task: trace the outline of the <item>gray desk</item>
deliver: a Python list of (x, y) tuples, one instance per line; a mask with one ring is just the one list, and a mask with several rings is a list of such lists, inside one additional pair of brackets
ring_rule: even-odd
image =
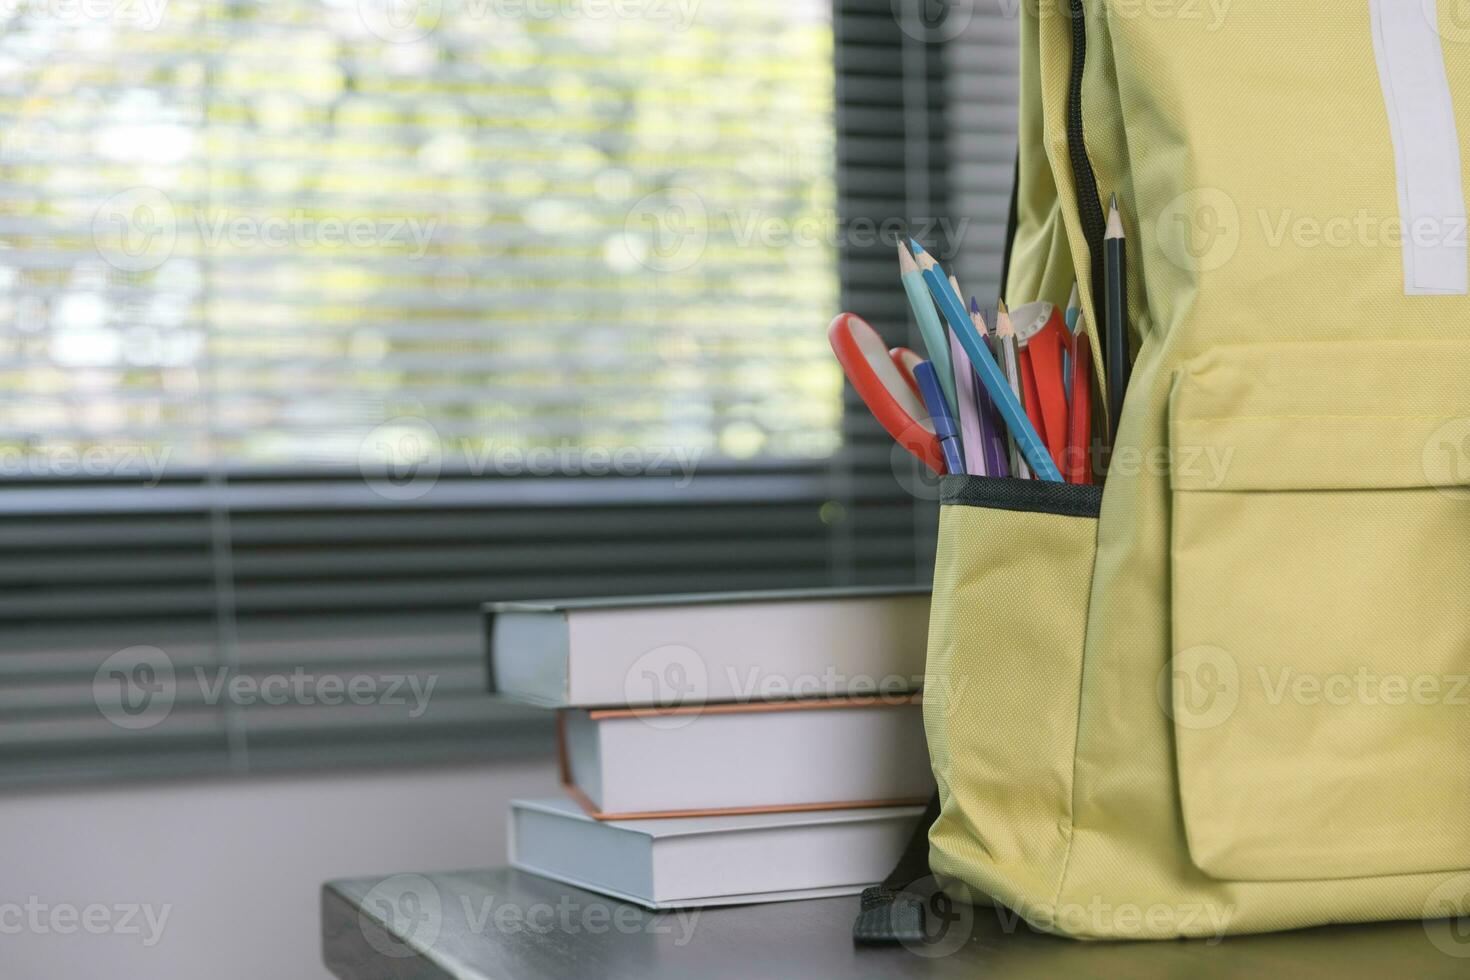
[(857, 897), (655, 914), (624, 903), (508, 869), (333, 881), (322, 892), (323, 951), (326, 965), (343, 980), (479, 980), (624, 980), (704, 978), (1007, 978), (1112, 977), (1201, 979), (1288, 976), (1297, 979), (1470, 977), (1470, 936), (1450, 932), (1448, 923), (1432, 924), (1437, 945), (1421, 923), (1396, 923), (1233, 938), (1221, 942), (1077, 943), (1019, 929), (1006, 930), (995, 910), (976, 910), (954, 951), (932, 957), (902, 948), (854, 947), (850, 938)]

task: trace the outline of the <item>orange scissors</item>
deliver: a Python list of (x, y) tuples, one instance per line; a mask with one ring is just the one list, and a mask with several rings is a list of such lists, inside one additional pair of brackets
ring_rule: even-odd
[(847, 377), (875, 418), (897, 442), (937, 474), (944, 474), (946, 470), (941, 448), (928, 414), (906, 375), (912, 376), (897, 366), (903, 359), (891, 354), (880, 336), (865, 320), (855, 314), (842, 313), (829, 326), (828, 336), (833, 350)]
[(914, 374), (914, 368), (924, 360), (920, 355), (905, 347), (896, 347), (889, 350), (890, 358), (913, 393), (922, 399), (917, 380)]

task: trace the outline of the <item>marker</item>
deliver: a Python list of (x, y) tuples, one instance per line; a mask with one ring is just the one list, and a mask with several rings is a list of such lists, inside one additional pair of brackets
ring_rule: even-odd
[(944, 458), (947, 472), (951, 474), (964, 474), (966, 470), (955, 421), (946, 404), (935, 364), (927, 361), (915, 366), (914, 373)]
[(1042, 479), (1061, 483), (1061, 474), (1042, 443), (1019, 401), (1010, 388), (990, 351), (984, 344), (946, 281), (939, 276), (934, 259), (916, 241), (911, 240), (915, 259), (950, 329), (960, 336), (961, 343), (1007, 426), (1023, 457)]

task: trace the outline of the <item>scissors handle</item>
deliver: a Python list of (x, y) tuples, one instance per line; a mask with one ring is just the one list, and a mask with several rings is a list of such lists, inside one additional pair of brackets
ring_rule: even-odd
[(895, 347), (890, 350), (890, 357), (893, 362), (912, 392), (918, 397), (922, 397), (914, 371), (918, 364), (923, 363), (923, 358), (910, 349), (903, 347)]
[(946, 471), (943, 453), (923, 405), (895, 364), (885, 343), (868, 323), (855, 314), (844, 313), (833, 319), (827, 334), (833, 350), (847, 377), (871, 413), (897, 443), (926, 465), (934, 474), (943, 475)]

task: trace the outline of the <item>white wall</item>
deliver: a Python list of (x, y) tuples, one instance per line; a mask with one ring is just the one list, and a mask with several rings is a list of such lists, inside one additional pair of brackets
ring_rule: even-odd
[[(555, 773), (550, 759), (452, 768), (151, 784), (143, 787), (52, 791), (0, 796), (0, 977), (10, 980), (73, 978), (215, 980), (329, 977), (320, 957), (319, 890), (323, 880), (401, 872), (489, 867), (505, 860), (505, 816), (509, 798), (556, 792)], [(66, 919), (70, 909), (127, 904), (151, 906), (163, 926), (154, 945), (146, 945), (156, 931), (141, 912), (135, 921), (138, 934), (120, 934), (124, 911), (92, 910), (94, 935)]]

